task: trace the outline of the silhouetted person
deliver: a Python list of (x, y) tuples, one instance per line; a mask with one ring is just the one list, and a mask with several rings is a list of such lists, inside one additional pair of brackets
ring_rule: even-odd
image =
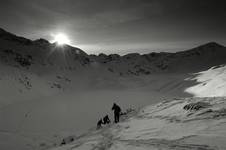
[(103, 126), (100, 126), (104, 123), (103, 122), (101, 118), (97, 123), (97, 129), (99, 129)]
[(72, 136), (67, 137), (63, 138), (62, 143), (61, 141), (61, 145), (64, 145), (74, 141), (74, 137)]
[(65, 145), (66, 143), (64, 139), (63, 139), (61, 143), (61, 145)]
[(114, 102), (112, 109), (114, 112), (114, 120), (116, 124), (117, 122), (118, 124), (120, 115), (121, 111), (121, 108), (115, 103)]
[(103, 119), (103, 124), (109, 124), (111, 122), (107, 114)]

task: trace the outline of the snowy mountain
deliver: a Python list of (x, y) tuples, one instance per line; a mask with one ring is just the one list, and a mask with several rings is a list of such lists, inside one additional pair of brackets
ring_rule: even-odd
[(0, 37), (1, 61), (4, 62), (8, 62), (8, 64), (13, 65), (9, 63), (17, 63), (18, 67), (31, 67), (36, 65), (45, 66), (50, 66), (54, 65), (59, 67), (62, 66), (72, 67), (76, 65), (76, 61), (80, 60), (81, 62), (79, 63), (86, 63), (79, 59), (86, 59), (84, 58), (88, 55), (87, 54), (78, 48), (72, 47), (68, 45), (61, 46), (57, 46), (56, 43), (51, 44), (47, 40), (41, 39), (33, 41), (30, 40), (25, 38), (16, 36), (1, 29), (0, 32)]
[(9, 150), (45, 149), (54, 146), (58, 146), (62, 138), (81, 134), (96, 124), (97, 119), (106, 114), (111, 114), (111, 106), (113, 102), (118, 102), (123, 109), (132, 107), (138, 108), (176, 97), (209, 96), (225, 96), (225, 80), (226, 48), (216, 43), (212, 42), (186, 51), (174, 53), (152, 53), (143, 55), (135, 53), (122, 56), (115, 54), (107, 55), (103, 54), (95, 55), (89, 55), (80, 49), (67, 45), (59, 46), (55, 43), (49, 43), (46, 39), (31, 40), (17, 36), (0, 28), (0, 140), (0, 150)]
[(145, 107), (138, 112), (131, 112), (122, 117), (125, 120), (118, 124), (103, 127), (102, 129), (96, 130), (94, 129), (79, 137), (65, 145), (53, 148), (50, 150), (91, 150), (95, 149), (116, 150), (161, 150), (210, 150), (222, 150), (226, 149), (225, 141), (226, 135), (226, 98), (196, 98), (176, 99), (168, 101), (164, 101), (155, 105)]
[(69, 46), (70, 45), (59, 46), (55, 43), (50, 43), (44, 39), (39, 39), (34, 41), (21, 37), (19, 37), (3, 30), (4, 29), (0, 29), (0, 37), (1, 61), (9, 64), (10, 65), (16, 65), (19, 67), (35, 67), (44, 68), (48, 66), (54, 66), (60, 68), (67, 68), (74, 69), (80, 66), (87, 66), (92, 68), (96, 65), (100, 66), (106, 69), (110, 72), (123, 76), (124, 75), (145, 75), (162, 72), (192, 72), (197, 71), (204, 70), (217, 65), (225, 64), (226, 49), (225, 47), (216, 43), (212, 42), (186, 51), (174, 53), (153, 53), (141, 55), (137, 53), (129, 54), (122, 56), (115, 54), (107, 55), (103, 54), (97, 55), (89, 55), (84, 52), (81, 49)]
[(211, 68), (206, 71), (203, 71), (199, 73), (193, 74), (196, 76), (186, 80), (194, 80), (200, 84), (187, 88), (189, 89), (186, 89), (186, 92), (190, 93), (198, 97), (213, 97), (226, 96), (226, 65), (218, 65), (220, 66), (215, 66)]
[(193, 49), (181, 52), (173, 53), (153, 53), (141, 55), (137, 53), (132, 54), (128, 54), (120, 57), (119, 55), (115, 54), (109, 55), (101, 54), (98, 56), (91, 56), (95, 61), (103, 64), (109, 67), (109, 71), (119, 73), (120, 75), (129, 74), (137, 75), (144, 74), (148, 75), (149, 74), (164, 72), (172, 73), (179, 72), (196, 72), (201, 70), (205, 70), (213, 66), (219, 65), (225, 63), (226, 49), (225, 47), (218, 44), (214, 42), (211, 42)]

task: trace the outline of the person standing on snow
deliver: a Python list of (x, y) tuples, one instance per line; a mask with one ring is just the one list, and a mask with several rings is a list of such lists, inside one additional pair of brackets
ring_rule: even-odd
[(112, 109), (114, 112), (114, 122), (117, 123), (119, 122), (120, 112), (121, 114), (121, 108), (115, 103), (114, 102)]

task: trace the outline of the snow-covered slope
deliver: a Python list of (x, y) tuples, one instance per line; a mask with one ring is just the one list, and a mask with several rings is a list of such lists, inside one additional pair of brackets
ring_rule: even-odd
[(101, 65), (109, 68), (108, 70), (116, 74), (120, 74), (121, 76), (126, 75), (146, 75), (158, 73), (189, 73), (196, 72), (208, 69), (211, 67), (225, 63), (226, 51), (225, 47), (214, 42), (211, 42), (192, 49), (180, 52), (174, 53), (153, 53), (141, 55), (137, 53), (129, 54), (120, 57), (120, 56), (115, 54), (109, 55), (101, 54), (97, 56), (93, 55), (90, 56), (93, 61), (103, 64)]
[(226, 63), (226, 48), (216, 43), (212, 42), (190, 50), (176, 53), (152, 53), (143, 55), (135, 53), (122, 56), (116, 54), (108, 55), (103, 54), (97, 55), (89, 55), (80, 49), (68, 45), (58, 46), (43, 39), (33, 41), (22, 37), (19, 37), (0, 28), (0, 140), (0, 150), (14, 150), (44, 149), (60, 141), (65, 136), (73, 134), (78, 134), (95, 125), (97, 120), (102, 116), (106, 114), (111, 114), (110, 108), (113, 102), (119, 103), (122, 108), (133, 107), (140, 107), (167, 99), (174, 97), (191, 97), (194, 93), (184, 91), (188, 88), (197, 84), (195, 80), (184, 80), (191, 77), (191, 73), (199, 72), (210, 68), (214, 66)]
[(216, 66), (209, 69), (210, 70), (199, 72), (201, 73), (194, 74), (195, 77), (193, 77), (186, 80), (194, 80), (199, 83), (198, 84), (194, 86), (187, 88), (185, 91), (199, 97), (211, 97), (222, 96), (226, 96), (226, 65), (219, 65), (221, 66)]
[(95, 149), (114, 150), (151, 150), (149, 149), (158, 150), (206, 150), (225, 150), (226, 148), (225, 142), (226, 136), (226, 98), (221, 97), (217, 98), (197, 98), (175, 99), (171, 101), (164, 101), (155, 105), (145, 107), (137, 113), (133, 112), (128, 114), (121, 123), (108, 126), (98, 130), (91, 130), (74, 141), (65, 145), (53, 148), (50, 150), (91, 150)]
[(179, 73), (190, 73), (208, 69), (208, 68), (225, 63), (226, 51), (225, 47), (214, 42), (211, 42), (186, 51), (174, 53), (153, 53), (141, 55), (137, 53), (129, 54), (122, 56), (115, 54), (107, 55), (103, 54), (97, 55), (89, 55), (80, 49), (68, 45), (58, 46), (55, 43), (51, 44), (46, 39), (41, 39), (33, 41), (22, 37), (19, 37), (0, 28), (0, 49), (1, 63), (15, 67), (29, 68), (29, 72), (42, 73), (48, 70), (56, 71), (54, 69), (67, 70), (76, 70), (80, 72), (82, 68), (93, 69), (102, 68), (102, 71), (110, 73), (115, 75), (122, 76), (132, 75), (136, 76), (143, 75), (147, 75), (157, 73)]
[[(41, 40), (37, 41), (29, 41), (32, 43), (28, 44), (24, 43), (20, 41), (14, 41), (11, 39), (6, 39), (2, 37), (0, 37), (0, 49), (1, 63), (14, 67), (30, 69), (28, 70), (39, 73), (46, 68), (50, 67), (53, 69), (51, 70), (58, 68), (70, 68), (72, 69), (76, 67), (82, 66), (86, 63), (85, 60), (87, 56), (83, 51), (77, 48), (71, 47), (66, 45), (61, 47), (57, 46), (54, 44), (47, 43), (48, 41), (45, 43), (40, 44)], [(10, 35), (13, 36), (15, 39), (14, 35)], [(16, 39), (19, 40), (20, 38)], [(39, 68), (38, 70), (36, 69)]]

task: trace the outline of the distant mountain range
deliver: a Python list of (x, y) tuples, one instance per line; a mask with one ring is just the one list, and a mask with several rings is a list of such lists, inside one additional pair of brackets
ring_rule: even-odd
[(21, 37), (17, 36), (6, 31), (0, 28), (0, 61), (8, 65), (20, 67), (31, 68), (39, 66), (39, 68), (43, 68), (52, 66), (55, 68), (65, 68), (73, 70), (74, 69), (84, 67), (88, 68), (97, 65), (102, 67), (106, 70), (112, 73), (117, 74), (121, 76), (134, 75), (136, 76), (141, 75), (147, 75), (155, 73), (164, 72), (195, 72), (208, 69), (213, 66), (220, 65), (226, 63), (226, 47), (223, 46), (214, 42), (211, 42), (192, 49), (180, 52), (174, 53), (156, 53), (154, 52), (147, 54), (142, 55), (137, 53), (133, 53), (122, 56), (115, 54), (106, 55), (106, 54), (93, 55), (89, 55), (80, 49), (69, 45), (59, 46), (55, 43), (50, 43), (44, 39), (39, 39), (34, 41)]
[[(149, 104), (167, 100), (173, 97), (212, 96), (225, 96), (226, 52), (226, 47), (214, 42), (211, 42), (189, 50), (173, 53), (165, 53), (167, 52), (143, 54), (134, 53), (121, 56), (117, 54), (105, 55), (107, 54), (90, 55), (78, 48), (67, 45), (59, 46), (55, 43), (51, 43), (44, 39), (32, 40), (17, 36), (0, 28), (0, 138), (3, 139), (0, 143), (0, 149), (20, 150), (41, 149), (46, 149), (53, 146), (59, 145), (63, 138), (85, 130), (96, 125), (96, 122), (102, 114), (111, 114), (110, 106), (114, 102), (118, 102), (122, 108), (135, 107), (135, 108)], [(182, 109), (175, 109), (182, 113)]]

